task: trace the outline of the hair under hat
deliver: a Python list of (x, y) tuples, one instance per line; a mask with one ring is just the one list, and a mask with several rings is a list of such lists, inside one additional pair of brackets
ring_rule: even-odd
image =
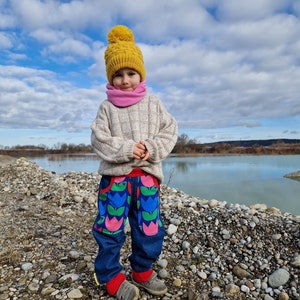
[(145, 81), (146, 73), (142, 53), (138, 46), (135, 44), (133, 32), (127, 27), (122, 25), (117, 25), (111, 29), (107, 36), (108, 44), (107, 48), (105, 52), (105, 58), (106, 70), (107, 78), (110, 84), (112, 84), (114, 74), (119, 70), (123, 68), (131, 68), (135, 70), (139, 73), (141, 77), (141, 81)]

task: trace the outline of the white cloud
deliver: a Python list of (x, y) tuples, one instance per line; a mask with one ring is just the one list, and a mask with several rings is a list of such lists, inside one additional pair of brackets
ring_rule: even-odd
[[(113, 24), (123, 23), (132, 28), (137, 43), (143, 51), (147, 72), (147, 82), (151, 91), (160, 95), (167, 108), (174, 114), (182, 128), (212, 129), (234, 127), (253, 129), (265, 126), (263, 121), (294, 117), (297, 123), (300, 118), (299, 95), (300, 91), (300, 23), (299, 16), (300, 6), (297, 0), (256, 0), (224, 1), (210, 0), (200, 1), (192, 0), (187, 3), (179, 0), (171, 1), (162, 0), (157, 3), (150, 0), (141, 1), (125, 0), (100, 1), (96, 0), (70, 1), (12, 0), (0, 2), (0, 75), (1, 95), (0, 127), (48, 128), (75, 131), (88, 128), (100, 102), (105, 98), (105, 68), (103, 56), (106, 45), (106, 34)], [(280, 129), (288, 134), (295, 131), (289, 123), (289, 128)]]
[(77, 40), (71, 39), (67, 39), (63, 41), (61, 42), (63, 43), (56, 44), (52, 44), (49, 48), (49, 52), (53, 53), (54, 54), (61, 54), (69, 56), (79, 57), (87, 58), (85, 57), (89, 57), (93, 54), (92, 53), (88, 45), (87, 44)]
[(285, 10), (289, 6), (292, 1), (286, 0), (251, 0), (253, 1), (243, 0), (236, 1), (234, 0), (228, 0), (224, 1), (220, 1), (218, 5), (218, 17), (226, 20), (233, 21), (257, 20), (265, 18), (271, 16), (275, 13), (281, 12)]
[[(48, 27), (70, 31), (83, 30), (89, 27), (99, 28), (99, 24), (104, 24), (110, 21), (113, 9), (117, 12), (120, 5), (119, 1), (104, 1), (92, 0), (63, 2), (52, 0), (48, 1), (30, 0), (21, 1), (17, 0), (11, 0), (12, 9), (23, 26), (29, 31), (38, 28), (48, 28)], [(131, 5), (135, 3), (131, 1)]]
[(68, 33), (61, 30), (54, 30), (51, 28), (37, 28), (37, 29), (30, 32), (30, 36), (37, 40), (38, 41), (44, 44), (54, 44), (58, 43), (63, 40), (70, 37)]
[(99, 96), (101, 92), (95, 89), (83, 89), (77, 88), (69, 83), (55, 79), (55, 74), (45, 71), (39, 71), (32, 69), (13, 67), (0, 67), (0, 87), (3, 95), (0, 100), (2, 109), (0, 113), (1, 127), (8, 128), (52, 128), (58, 130), (64, 129), (68, 131), (81, 130), (89, 126), (95, 114), (95, 110), (99, 103)]
[(11, 38), (8, 34), (1, 32), (0, 33), (0, 49), (7, 49), (11, 48), (13, 44)]

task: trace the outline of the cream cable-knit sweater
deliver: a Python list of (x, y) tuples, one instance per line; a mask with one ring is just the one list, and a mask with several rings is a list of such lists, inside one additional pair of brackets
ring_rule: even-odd
[[(121, 176), (129, 173), (135, 168), (140, 168), (146, 172), (153, 175), (161, 182), (163, 181), (162, 160), (169, 155), (176, 143), (178, 134), (178, 128), (177, 123), (173, 117), (169, 114), (158, 97), (151, 95), (146, 95), (142, 100), (132, 106), (124, 107), (117, 107), (106, 99), (100, 106), (96, 118), (91, 126), (92, 131), (91, 138), (91, 143), (94, 150), (101, 160), (100, 162), (99, 173), (102, 175)], [(147, 161), (138, 160), (133, 158), (133, 149), (135, 144), (145, 140), (146, 147), (150, 154), (150, 156)]]

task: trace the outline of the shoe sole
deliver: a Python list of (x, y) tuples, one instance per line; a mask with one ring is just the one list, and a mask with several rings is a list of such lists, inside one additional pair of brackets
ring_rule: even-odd
[[(132, 300), (139, 300), (140, 298), (139, 290), (137, 286), (131, 284), (131, 285), (135, 290), (136, 296), (135, 294), (134, 298), (129, 298)], [(123, 300), (128, 300), (128, 297), (126, 296), (120, 296), (120, 298), (118, 299)], [(118, 298), (118, 296), (116, 293), (116, 297)]]
[(151, 294), (156, 296), (160, 296), (165, 294), (167, 292), (167, 288), (166, 288), (163, 290), (162, 291), (152, 290), (146, 287), (140, 283), (136, 282), (137, 281), (132, 280), (133, 284), (140, 288), (141, 288), (145, 290)]
[[(134, 300), (138, 300), (139, 299), (139, 295), (138, 295), (134, 298), (132, 299)], [(122, 297), (121, 300), (127, 300), (127, 299)]]

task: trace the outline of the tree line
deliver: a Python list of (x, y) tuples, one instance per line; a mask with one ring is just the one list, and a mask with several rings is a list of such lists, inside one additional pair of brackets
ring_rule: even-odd
[[(172, 152), (173, 154), (182, 155), (244, 155), (248, 154), (263, 155), (277, 155), (300, 154), (300, 140), (284, 139), (260, 140), (238, 141), (232, 141), (200, 144), (196, 139), (190, 139), (187, 134), (184, 133), (179, 136), (176, 144)], [(79, 145), (63, 143), (59, 143), (50, 148), (44, 145), (19, 145), (12, 147), (0, 147), (0, 154), (3, 154), (20, 157), (25, 155), (30, 156), (48, 154), (64, 154), (87, 153), (93, 153), (92, 145), (78, 144)]]

